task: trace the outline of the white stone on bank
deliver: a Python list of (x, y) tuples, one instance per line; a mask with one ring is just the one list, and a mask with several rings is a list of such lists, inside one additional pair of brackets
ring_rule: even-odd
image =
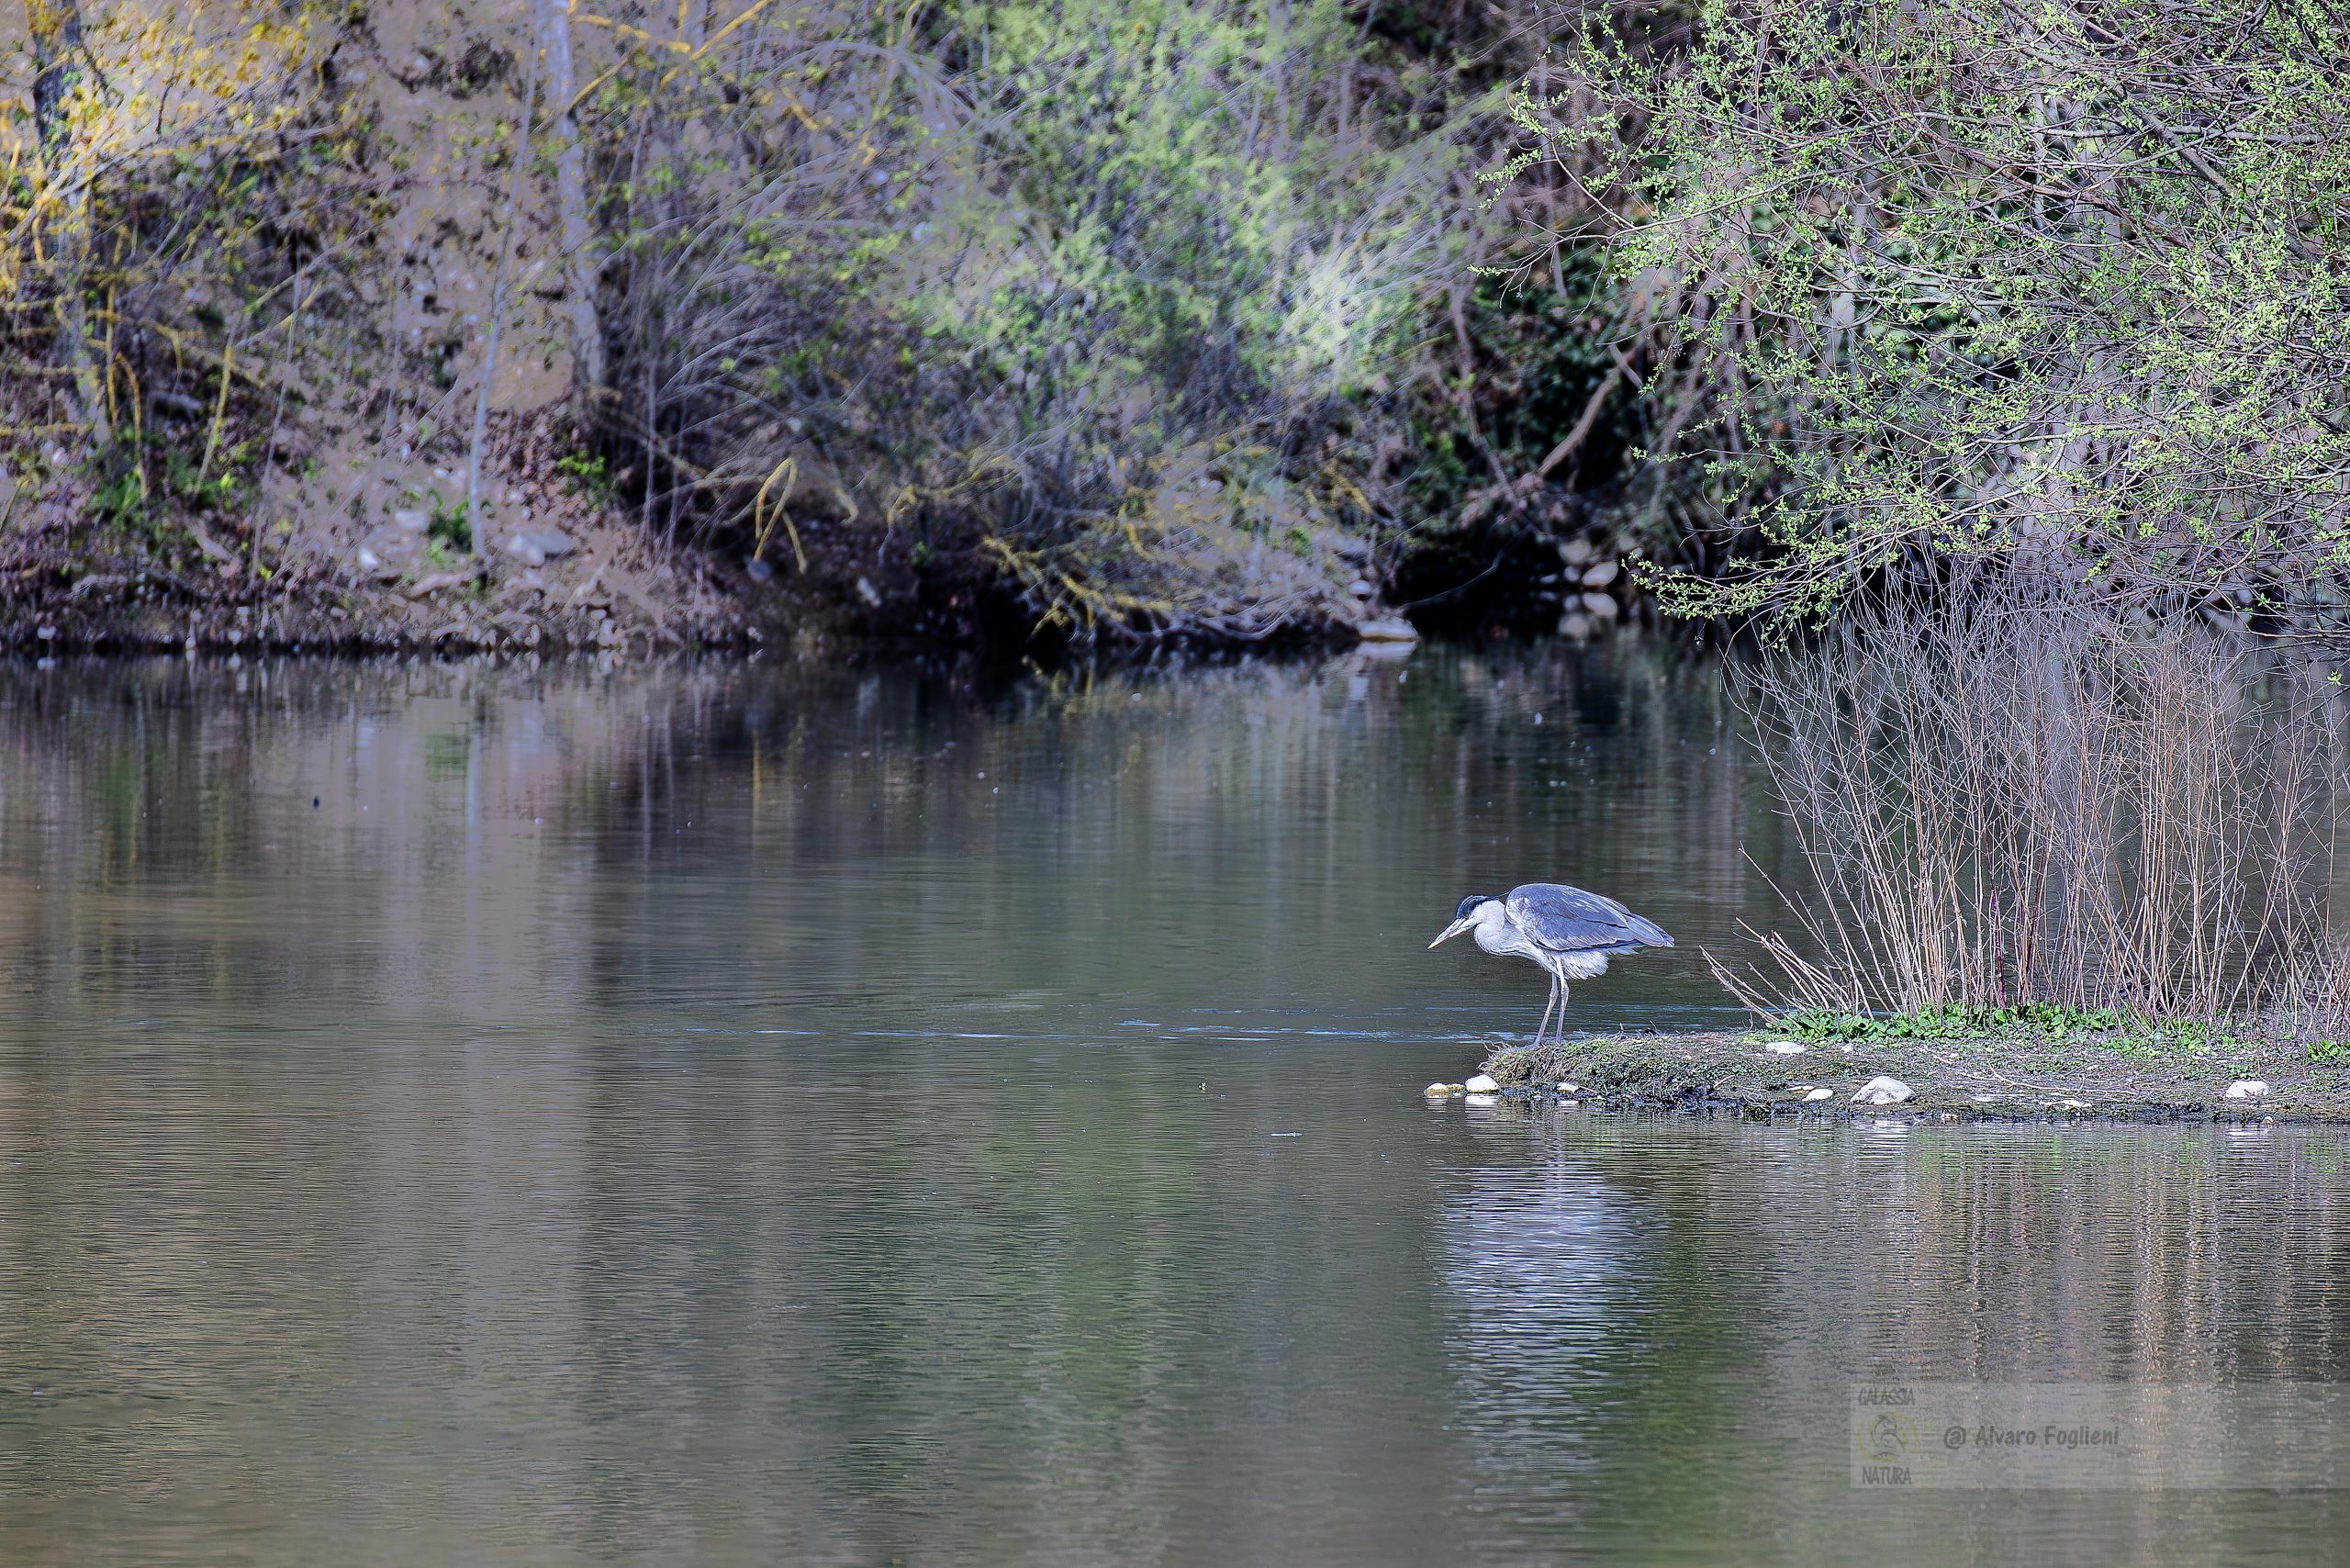
[(1466, 1092), (1472, 1094), (1491, 1094), (1496, 1092), (1500, 1086), (1495, 1080), (1485, 1074), (1480, 1073), (1468, 1079), (1463, 1086)]
[(532, 567), (543, 566), (548, 560), (570, 554), (576, 550), (576, 543), (560, 529), (544, 528), (518, 530), (509, 539), (505, 547), (509, 553), (520, 558)]
[(1793, 1056), (1806, 1054), (1807, 1047), (1800, 1043), (1789, 1040), (1765, 1042), (1762, 1049), (1769, 1053), (1785, 1056)]
[(1826, 1087), (1818, 1087), (1810, 1090), (1804, 1095), (1804, 1102), (1807, 1103), (1827, 1100), (1833, 1097), (1833, 1091)]
[(2266, 1081), (2251, 1080), (2240, 1080), (2231, 1083), (2226, 1090), (2224, 1097), (2230, 1100), (2240, 1100), (2264, 1098), (2272, 1092), (2271, 1087)]
[(1913, 1097), (1914, 1092), (1908, 1085), (1889, 1076), (1878, 1075), (1862, 1085), (1852, 1096), (1852, 1103), (1880, 1105), (1904, 1102)]

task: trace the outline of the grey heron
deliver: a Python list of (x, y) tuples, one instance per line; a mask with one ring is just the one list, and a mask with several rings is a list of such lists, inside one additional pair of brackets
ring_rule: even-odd
[(1504, 897), (1473, 893), (1460, 902), (1455, 919), (1430, 945), (1430, 949), (1457, 935), (1472, 932), (1479, 947), (1492, 955), (1522, 957), (1537, 964), (1551, 977), (1551, 993), (1533, 1044), (1539, 1047), (1556, 1008), (1561, 1032), (1569, 980), (1590, 980), (1606, 971), (1609, 958), (1645, 947), (1673, 947), (1674, 939), (1661, 927), (1607, 897), (1562, 884), (1531, 883), (1516, 887)]

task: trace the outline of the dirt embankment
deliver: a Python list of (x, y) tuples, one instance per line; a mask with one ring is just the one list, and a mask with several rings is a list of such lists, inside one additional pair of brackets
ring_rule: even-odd
[[(615, 649), (755, 643), (808, 618), (752, 580), (742, 562), (716, 563), (681, 542), (673, 519), (648, 515), (570, 420), (573, 372), (553, 181), (542, 157), (513, 168), (532, 20), (530, 0), (498, 0), (470, 11), (407, 4), (371, 6), (332, 28), (271, 32), (242, 12), (185, 18), (190, 40), (234, 43), (271, 72), (319, 84), (306, 119), (278, 137), (236, 141), (236, 155), (272, 178), (307, 145), (336, 148), (304, 196), (263, 225), (299, 263), (276, 288), (237, 281), (255, 257), (227, 248), (157, 279), (138, 274), (140, 315), (109, 338), (111, 437), (58, 423), (15, 392), (25, 428), (51, 431), (12, 450), (0, 477), (0, 647), (36, 654), (70, 648)], [(191, 196), (166, 163), (128, 158), (106, 168), (102, 208), (136, 251), (139, 216)], [(477, 509), (469, 504), (472, 430), (487, 383)], [(131, 48), (107, 30), (94, 48)]]
[[(2296, 1047), (2248, 1044), (2192, 1050), (2131, 1039), (2022, 1036), (1993, 1039), (1818, 1044), (1767, 1035), (1704, 1034), (1572, 1039), (1537, 1050), (1513, 1047), (1494, 1053), (1483, 1066), (1506, 1093), (1567, 1100), (1603, 1109), (1710, 1111), (1762, 1117), (1933, 1120), (2350, 1121), (2350, 1062), (2314, 1062)], [(1876, 1103), (1853, 1099), (1864, 1085), (1882, 1076), (1909, 1090), (1909, 1096)]]
[(484, 572), (436, 526), (432, 497), (407, 494), (380, 519), (275, 508), (276, 528), (258, 522), (241, 537), (199, 517), (180, 521), (171, 542), (114, 529), (90, 511), (75, 480), (62, 477), (0, 534), (0, 647), (42, 655), (70, 649), (304, 648), (336, 651), (606, 649), (621, 652), (710, 645), (755, 645), (776, 635), (777, 618), (744, 599), (695, 552), (667, 549), (568, 484), (548, 458), (556, 421), (544, 415), (501, 418), (495, 445), (497, 490), (514, 520)]

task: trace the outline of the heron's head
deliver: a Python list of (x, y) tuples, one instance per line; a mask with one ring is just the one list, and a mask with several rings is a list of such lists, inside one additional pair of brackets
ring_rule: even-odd
[(1428, 946), (1432, 948), (1481, 924), (1505, 918), (1505, 913), (1502, 901), (1492, 895), (1474, 894), (1464, 898), (1457, 908), (1455, 920)]

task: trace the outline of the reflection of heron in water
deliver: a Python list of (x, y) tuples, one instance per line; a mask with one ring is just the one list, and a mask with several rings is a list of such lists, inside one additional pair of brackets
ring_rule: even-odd
[[(1637, 1141), (1609, 1156), (1571, 1143), (1553, 1159), (1516, 1166), (1509, 1154), (1471, 1169), (1440, 1204), (1441, 1364), (1452, 1385), (1449, 1433), (1462, 1445), (1483, 1506), (1458, 1524), (1491, 1529), (1523, 1522), (1547, 1529), (1592, 1507), (1604, 1479), (1652, 1462), (1621, 1417), (1638, 1407), (1624, 1397), (1638, 1383), (1638, 1399), (1675, 1398), (1638, 1381), (1672, 1337), (1659, 1308), (1670, 1293), (1692, 1287), (1673, 1276), (1666, 1207), (1654, 1193), (1609, 1180), (1609, 1170), (1656, 1154)], [(1461, 1556), (1523, 1556), (1525, 1536), (1491, 1549), (1471, 1540)], [(1526, 1147), (1522, 1134), (1494, 1145), (1513, 1151)], [(1721, 1286), (1697, 1282), (1701, 1294)]]
[(1430, 945), (1431, 948), (1456, 935), (1472, 931), (1478, 946), (1490, 954), (1525, 957), (1551, 976), (1551, 993), (1533, 1044), (1539, 1047), (1555, 1007), (1561, 1033), (1568, 980), (1594, 979), (1606, 970), (1609, 958), (1651, 946), (1671, 947), (1674, 940), (1661, 927), (1609, 898), (1561, 884), (1536, 883), (1515, 887), (1505, 897), (1472, 894), (1460, 902), (1455, 921)]

